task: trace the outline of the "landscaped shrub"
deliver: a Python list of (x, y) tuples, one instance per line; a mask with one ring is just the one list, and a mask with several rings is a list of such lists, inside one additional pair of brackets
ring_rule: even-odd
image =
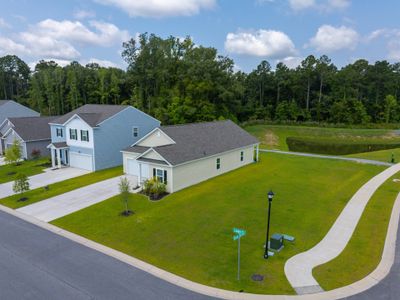
[(398, 148), (400, 148), (400, 139), (392, 140), (380, 140), (376, 139), (368, 140), (350, 140), (342, 138), (325, 138), (303, 137), (287, 137), (286, 142), (290, 151), (298, 152), (313, 153), (335, 155), (342, 155), (374, 151)]
[(39, 159), (41, 155), (41, 151), (37, 149), (33, 149), (31, 153), (31, 155), (32, 159), (37, 160), (35, 159)]
[(150, 197), (151, 200), (158, 200), (162, 198), (162, 197), (166, 195), (166, 184), (165, 184), (161, 182), (155, 177), (150, 179), (149, 179), (144, 182), (143, 193)]

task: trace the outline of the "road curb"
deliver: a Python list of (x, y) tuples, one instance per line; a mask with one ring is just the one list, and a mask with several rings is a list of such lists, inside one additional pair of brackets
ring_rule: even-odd
[(234, 300), (238, 299), (249, 300), (284, 300), (288, 299), (305, 300), (317, 300), (338, 299), (351, 296), (362, 292), (372, 287), (385, 278), (394, 262), (397, 232), (399, 223), (400, 211), (400, 192), (396, 199), (392, 212), (390, 220), (381, 261), (376, 269), (370, 274), (361, 280), (347, 286), (321, 293), (304, 295), (267, 295), (243, 293), (235, 292), (216, 288), (196, 283), (156, 267), (152, 265), (128, 255), (65, 230), (4, 206), (0, 205), (0, 210), (49, 231), (109, 256), (146, 272), (154, 276), (183, 288), (208, 296), (224, 299)]

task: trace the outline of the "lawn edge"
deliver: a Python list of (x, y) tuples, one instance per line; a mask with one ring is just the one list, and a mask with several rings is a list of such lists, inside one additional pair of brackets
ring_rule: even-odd
[(244, 293), (240, 293), (216, 288), (197, 283), (176, 275), (145, 262), (134, 257), (95, 242), (51, 224), (36, 219), (7, 207), (0, 205), (0, 210), (4, 212), (12, 215), (32, 224), (61, 236), (121, 261), (168, 282), (181, 287), (201, 294), (224, 299), (272, 300), (289, 299), (297, 299), (301, 300), (306, 299), (314, 300), (323, 299), (333, 299), (351, 296), (362, 292), (370, 288), (380, 282), (390, 271), (391, 267), (394, 263), (397, 233), (400, 216), (400, 192), (395, 201), (392, 211), (387, 232), (382, 256), (381, 260), (376, 269), (364, 278), (356, 282), (346, 286), (325, 292), (313, 294), (299, 295), (268, 295)]

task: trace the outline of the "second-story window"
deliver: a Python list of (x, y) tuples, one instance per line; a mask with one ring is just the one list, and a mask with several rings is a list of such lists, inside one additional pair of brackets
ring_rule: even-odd
[(89, 142), (89, 132), (86, 130), (82, 130), (80, 131), (81, 135), (81, 141), (84, 141)]
[(70, 137), (71, 140), (76, 140), (78, 139), (77, 134), (77, 129), (69, 129)]
[(137, 127), (133, 127), (133, 137), (138, 137), (139, 133), (139, 128)]
[(63, 137), (63, 129), (61, 128), (56, 128), (56, 136), (59, 137)]

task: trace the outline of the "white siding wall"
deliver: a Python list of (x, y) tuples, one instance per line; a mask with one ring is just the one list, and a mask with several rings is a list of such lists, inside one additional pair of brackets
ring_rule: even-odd
[[(167, 171), (167, 191), (171, 193), (206, 180), (219, 175), (249, 164), (254, 162), (254, 146), (250, 146), (245, 148), (239, 149), (219, 155), (191, 162), (178, 166), (172, 168), (167, 166), (163, 166), (150, 163), (142, 163), (149, 166), (149, 175), (152, 176), (154, 168), (162, 169)], [(134, 159), (140, 154), (136, 153), (123, 152), (123, 163), (124, 173), (128, 173), (127, 159)], [(216, 161), (218, 157), (220, 160), (221, 166), (219, 170), (216, 169)], [(244, 154), (243, 161), (240, 160), (240, 154), (242, 150)], [(129, 174), (138, 176), (140, 174)]]
[[(254, 145), (249, 147), (235, 150), (221, 155), (187, 163), (173, 168), (173, 192), (175, 192), (186, 187), (193, 185), (219, 175), (249, 164), (254, 161)], [(220, 158), (221, 166), (218, 171), (216, 167), (216, 162), (217, 158)], [(240, 152), (244, 151), (244, 160), (240, 162)]]
[(173, 143), (169, 137), (164, 133), (160, 130), (155, 130), (155, 131), (143, 140), (136, 145), (147, 147), (153, 147), (165, 145), (169, 145)]
[[(76, 117), (66, 124), (65, 128), (66, 128), (64, 133), (66, 137), (66, 141), (69, 146), (73, 146), (87, 148), (91, 148), (92, 150), (94, 143), (93, 139), (94, 141), (93, 129), (84, 122), (83, 122), (80, 118)], [(81, 137), (80, 130), (88, 130), (89, 132), (89, 142), (83, 141), (81, 141)], [(70, 137), (69, 129), (77, 129), (77, 139), (79, 140), (71, 140)]]

